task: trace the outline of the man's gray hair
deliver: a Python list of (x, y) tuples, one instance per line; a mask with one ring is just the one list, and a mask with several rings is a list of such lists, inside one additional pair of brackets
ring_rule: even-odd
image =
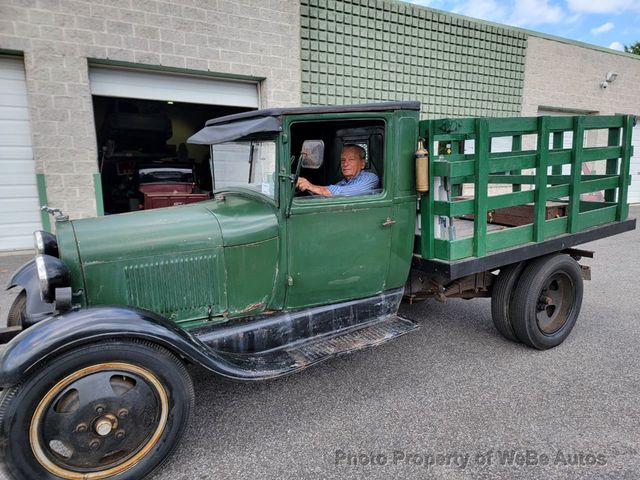
[(366, 151), (362, 146), (355, 144), (345, 144), (342, 149), (343, 151), (346, 149), (356, 149), (358, 152), (360, 158), (364, 160), (366, 160)]

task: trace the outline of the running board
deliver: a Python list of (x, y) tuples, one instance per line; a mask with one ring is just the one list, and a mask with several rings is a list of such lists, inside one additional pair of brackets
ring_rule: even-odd
[(256, 353), (246, 353), (242, 354), (217, 351), (216, 354), (222, 357), (228, 362), (233, 364), (240, 370), (251, 369), (253, 378), (272, 378), (296, 372), (328, 359), (366, 348), (379, 345), (417, 329), (418, 325), (407, 319), (394, 314), (362, 325), (336, 333), (315, 337), (279, 348)]

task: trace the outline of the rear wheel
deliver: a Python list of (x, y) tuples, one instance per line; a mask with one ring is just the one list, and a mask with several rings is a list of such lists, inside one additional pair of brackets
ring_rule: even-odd
[(524, 270), (517, 284), (510, 312), (511, 320), (516, 336), (524, 343), (534, 348), (543, 350), (557, 346), (565, 340), (573, 328), (580, 312), (583, 294), (583, 281), (580, 266), (569, 255), (559, 254), (540, 258), (530, 263)]
[(77, 348), (52, 360), (17, 386), (7, 390), (0, 402), (0, 463), (17, 479), (142, 479), (161, 464), (177, 445), (187, 423), (193, 402), (193, 388), (191, 380), (183, 364), (167, 350), (147, 342), (116, 341)]
[(496, 328), (501, 335), (511, 341), (515, 342), (519, 342), (512, 325), (510, 315), (510, 310), (517, 282), (525, 266), (524, 261), (501, 268), (498, 276), (492, 288), (491, 305), (491, 309), (493, 322)]
[(26, 290), (22, 290), (14, 300), (10, 308), (7, 319), (7, 326), (9, 327), (22, 326), (24, 322), (26, 311)]

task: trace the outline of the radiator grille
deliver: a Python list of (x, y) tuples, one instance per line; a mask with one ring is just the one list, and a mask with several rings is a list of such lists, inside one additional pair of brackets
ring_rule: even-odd
[(216, 284), (217, 260), (217, 254), (194, 255), (125, 266), (125, 275), (129, 304), (167, 315), (196, 310), (200, 310), (204, 313), (213, 305), (218, 302), (218, 293)]

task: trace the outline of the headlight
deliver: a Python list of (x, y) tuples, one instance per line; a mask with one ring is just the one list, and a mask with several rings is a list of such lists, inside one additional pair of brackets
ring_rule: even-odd
[(36, 255), (44, 255), (42, 254), (50, 255), (55, 257), (59, 257), (58, 251), (58, 247), (57, 240), (56, 236), (48, 232), (44, 231), (35, 231), (34, 234), (34, 244)]
[(58, 258), (48, 255), (39, 255), (35, 258), (38, 281), (39, 279), (40, 295), (42, 300), (47, 303), (52, 303), (55, 299), (55, 288), (62, 288), (70, 286), (70, 277), (68, 268)]

